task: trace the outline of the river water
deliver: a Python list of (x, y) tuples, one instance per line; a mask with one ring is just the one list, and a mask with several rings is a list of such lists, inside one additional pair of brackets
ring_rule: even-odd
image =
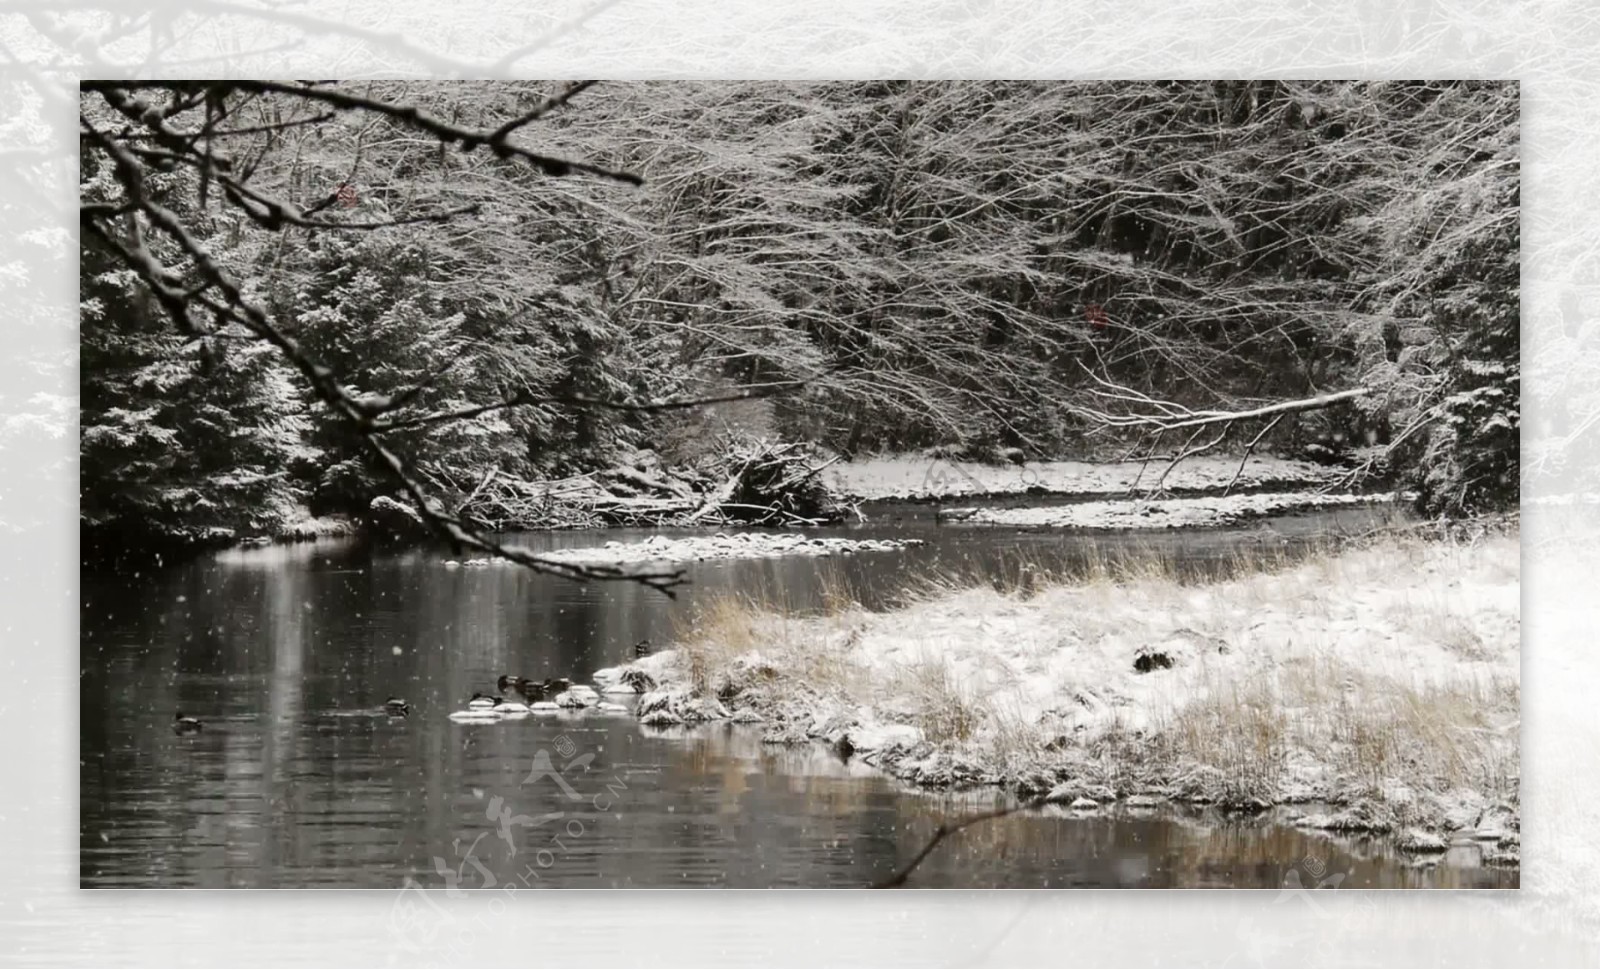
[[(992, 576), (1013, 567), (1019, 555), (1068, 563), (1154, 544), (1198, 572), (1233, 555), (1242, 544), (1267, 541), (1292, 549), (1300, 536), (1365, 529), (1386, 512), (1368, 509), (1271, 520), (1267, 527), (1126, 537), (941, 526), (924, 509), (883, 507), (853, 537), (921, 537), (927, 544), (902, 553), (694, 564), (677, 600), (628, 583), (579, 584), (514, 568), (452, 569), (443, 550), (382, 548), (344, 540), (233, 550), (138, 574), (82, 575), (80, 883), (86, 887), (480, 887), (865, 886), (896, 872), (952, 816), (1004, 805), (1004, 796), (922, 794), (817, 746), (765, 747), (754, 729), (728, 725), (655, 731), (626, 715), (566, 714), (486, 725), (458, 725), (445, 716), (504, 673), (586, 679), (594, 669), (624, 661), (637, 640), (668, 641), (704, 596), (735, 590), (809, 609), (840, 588), (873, 607), (894, 602), (908, 574), (934, 569)], [(1456, 848), (1438, 864), (1416, 868), (1382, 840), (1306, 834), (1264, 818), (1241, 819), (1200, 811), (1079, 818), (1054, 809), (1010, 815), (947, 840), (917, 871), (909, 885), (930, 887), (1185, 886), (1508, 887), (1517, 873), (1479, 866), (1476, 849)], [(653, 532), (534, 533), (519, 538), (538, 550), (628, 541)], [(175, 736), (171, 721), (178, 710), (205, 721), (200, 734)], [(378, 713), (392, 694), (412, 703), (407, 719)]]

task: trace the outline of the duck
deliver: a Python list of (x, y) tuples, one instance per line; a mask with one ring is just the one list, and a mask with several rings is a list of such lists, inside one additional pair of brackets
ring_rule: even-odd
[(401, 698), (391, 697), (384, 703), (384, 711), (388, 716), (395, 717), (406, 717), (409, 713), (409, 704)]
[(186, 716), (179, 710), (175, 715), (173, 726), (174, 732), (179, 735), (200, 733), (203, 729), (202, 722), (196, 718)]
[(469, 710), (480, 711), (491, 710), (504, 701), (501, 696), (491, 696), (475, 691), (469, 701), (467, 706)]
[(651, 642), (647, 637), (634, 645), (633, 649), (633, 653), (636, 659), (645, 657), (652, 653), (653, 649)]
[(572, 683), (569, 678), (561, 677), (563, 678), (553, 678), (545, 680), (541, 686), (544, 693), (552, 696), (570, 690)]
[(519, 694), (530, 703), (544, 699), (545, 693), (544, 684), (525, 678), (509, 675), (502, 675), (497, 683), (498, 689), (503, 692), (513, 690)]

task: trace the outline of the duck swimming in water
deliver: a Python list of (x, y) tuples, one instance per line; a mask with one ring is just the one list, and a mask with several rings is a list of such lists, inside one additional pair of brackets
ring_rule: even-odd
[(384, 709), (385, 714), (392, 717), (406, 717), (409, 712), (409, 706), (407, 702), (399, 698), (391, 697), (385, 702)]
[(507, 674), (497, 680), (497, 689), (503, 693), (514, 691), (526, 701), (526, 705), (513, 701), (507, 702), (500, 696), (490, 697), (476, 693), (468, 706), (472, 710), (488, 709), (511, 713), (523, 713), (542, 703), (552, 701), (558, 696), (571, 690), (573, 685), (569, 678), (547, 678), (543, 682)]
[(203, 730), (202, 722), (195, 718), (186, 716), (179, 710), (175, 715), (173, 726), (174, 732), (179, 735), (199, 733)]
[(502, 675), (497, 682), (498, 689), (503, 693), (510, 689), (521, 695), (528, 702), (534, 702), (544, 699), (546, 693), (543, 684), (528, 679), (510, 675)]

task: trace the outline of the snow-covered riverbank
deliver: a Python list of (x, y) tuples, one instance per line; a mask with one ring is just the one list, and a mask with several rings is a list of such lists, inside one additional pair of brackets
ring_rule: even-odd
[[(747, 533), (678, 537), (658, 535), (636, 542), (611, 541), (599, 546), (555, 550), (538, 554), (541, 559), (584, 565), (630, 565), (646, 563), (678, 563), (713, 560), (767, 558), (796, 555), (818, 557), (876, 552), (890, 552), (921, 544), (921, 540), (859, 539), (751, 532)], [(509, 559), (480, 558), (461, 561), (447, 560), (445, 564), (452, 567), (477, 567), (513, 564)]]
[[(1050, 461), (1000, 466), (911, 455), (872, 458), (834, 464), (826, 473), (828, 484), (836, 493), (860, 500), (918, 500), (970, 496), (995, 496), (1034, 493), (1090, 495), (1121, 495), (1135, 486), (1154, 487), (1167, 467), (1167, 461), (1117, 462)], [(1204, 455), (1185, 459), (1165, 477), (1162, 486), (1172, 492), (1219, 491), (1232, 483), (1234, 491), (1263, 488), (1300, 489), (1330, 483), (1344, 473), (1340, 469), (1271, 456), (1250, 456), (1241, 472), (1238, 456)]]
[(1002, 508), (944, 509), (946, 519), (978, 524), (1032, 527), (1104, 529), (1151, 529), (1223, 526), (1266, 515), (1339, 506), (1391, 502), (1400, 497), (1393, 493), (1358, 495), (1299, 491), (1152, 500), (1134, 499), (1083, 502), (1070, 505), (1027, 508)]
[(1479, 839), (1490, 861), (1515, 862), (1519, 843), (1519, 547), (1514, 534), (1463, 544), (1397, 538), (1207, 585), (1181, 585), (1168, 576), (1045, 585), (1029, 594), (981, 588), (942, 593), (890, 614), (847, 608), (822, 617), (780, 616), (728, 600), (708, 607), (678, 649), (639, 661), (658, 686), (641, 699), (639, 714), (652, 725), (714, 719), (762, 722), (772, 742), (826, 741), (913, 784), (928, 787), (999, 785), (1093, 811), (1112, 798), (1138, 808), (1174, 798), (1253, 808), (1277, 803), (1330, 802), (1341, 807), (1302, 818), (1304, 826), (1397, 832), (1414, 852), (1454, 840)]

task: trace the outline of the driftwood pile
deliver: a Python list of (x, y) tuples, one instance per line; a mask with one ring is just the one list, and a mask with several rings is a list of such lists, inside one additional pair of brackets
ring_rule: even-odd
[(528, 482), (491, 472), (460, 502), (458, 514), (486, 529), (590, 527), (604, 525), (684, 525), (751, 524), (796, 527), (836, 520), (851, 510), (829, 492), (819, 473), (838, 458), (821, 460), (807, 444), (730, 439), (717, 455), (692, 468), (666, 468), (652, 449), (639, 450), (611, 468), (558, 480)]

